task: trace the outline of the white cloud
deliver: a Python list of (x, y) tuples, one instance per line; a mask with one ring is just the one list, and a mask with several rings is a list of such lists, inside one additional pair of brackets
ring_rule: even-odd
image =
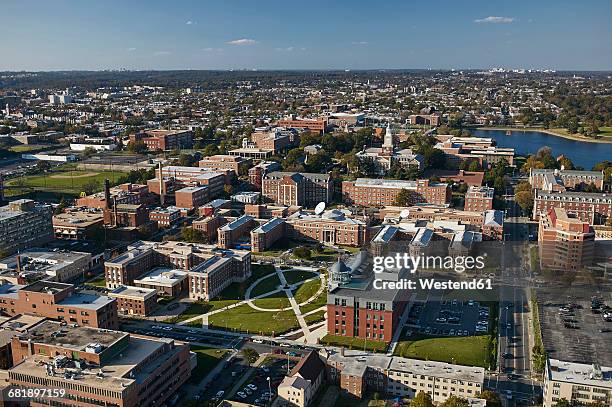
[(136, 51), (136, 48), (135, 47), (131, 47), (126, 49), (128, 50), (126, 51), (131, 52)]
[(290, 52), (294, 50), (295, 48), (292, 46), (288, 46), (290, 47), (282, 48), (275, 48), (276, 51), (283, 52)]
[(185, 24), (188, 25), (190, 25), (197, 24), (191, 20), (187, 20)]
[(489, 16), (484, 18), (473, 20), (477, 23), (484, 23), (503, 24), (512, 23), (516, 21), (517, 20), (513, 17), (507, 17), (493, 16)]
[(221, 52), (224, 50), (221, 48), (205, 47), (207, 48), (203, 48), (202, 51), (207, 52)]
[(228, 44), (233, 45), (252, 45), (257, 43), (257, 41), (253, 39), (245, 38), (241, 38), (243, 39), (239, 39), (233, 40), (228, 42)]
[(170, 55), (173, 53), (170, 51), (165, 51), (161, 50), (163, 51), (155, 51), (153, 55), (156, 56), (163, 56)]
[(367, 45), (370, 43), (366, 41), (354, 41), (350, 44), (355, 45)]

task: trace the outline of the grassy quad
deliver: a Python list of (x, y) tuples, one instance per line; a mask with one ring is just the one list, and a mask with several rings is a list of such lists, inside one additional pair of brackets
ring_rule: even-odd
[(309, 281), (305, 282), (298, 287), (293, 293), (295, 299), (298, 304), (300, 304), (308, 300), (316, 294), (319, 289), (321, 285), (321, 280), (319, 279)]
[(270, 335), (277, 335), (291, 331), (299, 328), (299, 324), (293, 310), (266, 312), (259, 311), (252, 308), (246, 303), (235, 308), (209, 316), (209, 326), (212, 328), (233, 330), (257, 334)]
[(292, 285), (300, 282), (317, 276), (317, 274), (313, 272), (309, 271), (295, 269), (283, 270), (284, 276), (288, 284)]
[(397, 356), (425, 360), (432, 360), (463, 365), (487, 367), (489, 335), (480, 335), (482, 336), (462, 337), (440, 337), (418, 336), (411, 337), (410, 339), (398, 342), (394, 354)]

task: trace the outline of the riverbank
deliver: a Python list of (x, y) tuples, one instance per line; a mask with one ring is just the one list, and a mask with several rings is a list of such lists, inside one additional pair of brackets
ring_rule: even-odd
[(487, 130), (491, 130), (519, 132), (535, 131), (558, 137), (576, 141), (604, 144), (612, 144), (612, 137), (608, 136), (603, 136), (599, 139), (595, 139), (575, 134), (568, 134), (562, 129), (547, 129), (540, 127), (515, 127), (501, 126), (497, 127), (493, 126), (482, 126), (484, 127), (474, 126), (467, 129)]

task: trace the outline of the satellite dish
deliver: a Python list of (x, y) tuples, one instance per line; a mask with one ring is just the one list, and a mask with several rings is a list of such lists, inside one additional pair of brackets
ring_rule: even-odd
[(406, 218), (408, 217), (410, 213), (409, 209), (404, 209), (400, 212), (399, 217), (402, 218)]
[(315, 214), (319, 215), (322, 214), (325, 209), (326, 205), (326, 203), (325, 202), (321, 202), (317, 204), (315, 208)]

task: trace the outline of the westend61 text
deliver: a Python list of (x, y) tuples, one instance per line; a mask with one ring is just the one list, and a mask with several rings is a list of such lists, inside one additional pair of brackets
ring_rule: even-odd
[(374, 280), (373, 285), (375, 289), (388, 289), (397, 290), (402, 289), (413, 290), (419, 288), (429, 290), (447, 290), (452, 289), (475, 290), (491, 290), (492, 286), (491, 279), (475, 279), (464, 281), (454, 281), (450, 280), (444, 281), (435, 280), (431, 278), (423, 278), (416, 280), (403, 279), (398, 281), (389, 281), (377, 279)]

